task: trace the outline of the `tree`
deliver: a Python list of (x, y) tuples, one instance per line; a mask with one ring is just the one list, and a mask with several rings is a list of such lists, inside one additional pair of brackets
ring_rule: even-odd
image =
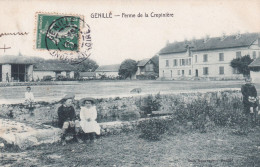
[(77, 70), (77, 71), (82, 72), (93, 72), (99, 67), (97, 63), (93, 60), (88, 58), (89, 59), (87, 59), (82, 62), (78, 64), (73, 64), (73, 66), (75, 66)]
[(153, 56), (151, 59), (154, 63), (155, 64), (154, 68), (154, 72), (157, 73), (159, 73), (159, 56), (157, 55)]
[(119, 70), (119, 75), (126, 79), (127, 78), (129, 77), (131, 79), (133, 74), (135, 74), (137, 70), (137, 63), (136, 61), (131, 59), (126, 59), (128, 60), (124, 60), (121, 64)]
[(230, 64), (232, 68), (233, 68), (237, 69), (239, 73), (241, 73), (245, 76), (249, 75), (250, 74), (250, 70), (248, 66), (253, 60), (254, 59), (251, 59), (249, 55), (246, 55), (240, 58), (233, 59)]

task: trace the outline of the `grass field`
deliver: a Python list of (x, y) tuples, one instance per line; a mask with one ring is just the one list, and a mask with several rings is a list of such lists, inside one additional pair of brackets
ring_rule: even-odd
[[(32, 89), (36, 100), (47, 100), (45, 101), (56, 100), (62, 98), (65, 94), (70, 93), (76, 93), (76, 99), (88, 96), (95, 97), (100, 97), (123, 96), (129, 96), (131, 90), (135, 88), (142, 88), (142, 94), (157, 93), (159, 92), (164, 93), (179, 92), (192, 90), (205, 89), (231, 88), (241, 88), (241, 85), (245, 82), (241, 81), (87, 81), (85, 82), (72, 82), (72, 85), (55, 85), (33, 86)], [(0, 102), (3, 103), (12, 101), (19, 102), (23, 102), (24, 97), (24, 93), (26, 88), (25, 86), (15, 87), (0, 87)], [(260, 91), (260, 85), (256, 85), (259, 93)]]
[(248, 135), (243, 135), (241, 136), (232, 134), (230, 129), (220, 128), (212, 132), (203, 133), (193, 132), (180, 133), (173, 135), (165, 134), (160, 141), (150, 142), (138, 137), (139, 134), (135, 132), (127, 134), (123, 133), (118, 135), (113, 135), (99, 138), (95, 143), (82, 144), (72, 143), (62, 146), (60, 144), (44, 145), (32, 148), (25, 151), (9, 150), (2, 150), (1, 157), (0, 166), (4, 165), (11, 166), (49, 166), (53, 167), (64, 166), (87, 166), (91, 167), (98, 166), (111, 167), (126, 166), (141, 167), (145, 166), (166, 167), (170, 166), (177, 167), (200, 166), (211, 167), (209, 166), (220, 167), (232, 166), (241, 167), (258, 167), (260, 163), (260, 128), (258, 127), (253, 129)]

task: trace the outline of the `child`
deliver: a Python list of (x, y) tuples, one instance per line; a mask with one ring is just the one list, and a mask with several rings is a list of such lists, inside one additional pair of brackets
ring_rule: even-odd
[(77, 142), (82, 142), (78, 137), (79, 129), (80, 127), (79, 122), (76, 118), (75, 110), (73, 106), (73, 102), (75, 95), (73, 94), (69, 94), (60, 100), (62, 101), (59, 101), (63, 104), (58, 108), (58, 125), (62, 130), (62, 135), (61, 139), (62, 141), (62, 145), (65, 145), (66, 143), (65, 139), (66, 133), (67, 132), (71, 130), (76, 133), (75, 136), (75, 138), (79, 141)]
[(96, 106), (94, 105), (95, 103), (95, 99), (91, 98), (85, 98), (81, 100), (81, 104), (82, 106), (80, 112), (80, 125), (82, 129), (87, 135), (90, 140), (94, 141), (96, 134), (99, 135), (100, 135), (100, 127), (98, 123), (96, 122), (97, 116)]
[(27, 108), (28, 108), (31, 115), (33, 114), (34, 107), (33, 106), (34, 100), (34, 96), (32, 92), (31, 93), (31, 88), (29, 85), (26, 89), (27, 91), (25, 93), (25, 102), (27, 106)]
[(241, 92), (243, 96), (243, 98), (244, 112), (248, 119), (248, 125), (250, 126), (254, 125), (257, 121), (256, 118), (257, 118), (256, 116), (258, 112), (258, 105), (257, 91), (255, 87), (252, 83), (252, 79), (250, 78), (246, 78), (245, 80), (246, 84), (242, 85), (241, 90)]

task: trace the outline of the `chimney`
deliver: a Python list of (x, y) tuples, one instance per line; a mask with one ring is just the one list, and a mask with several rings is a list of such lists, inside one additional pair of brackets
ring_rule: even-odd
[(206, 35), (204, 39), (204, 43), (205, 43), (209, 40), (210, 36), (208, 35)]
[(238, 31), (236, 35), (235, 39), (239, 39), (241, 36), (240, 31)]
[(226, 33), (222, 33), (221, 40), (221, 41), (225, 41), (224, 40), (226, 37)]

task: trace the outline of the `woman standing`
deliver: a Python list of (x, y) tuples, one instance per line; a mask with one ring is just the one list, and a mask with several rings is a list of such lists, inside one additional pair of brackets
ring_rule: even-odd
[(81, 104), (82, 106), (80, 112), (80, 125), (82, 129), (87, 135), (88, 139), (93, 140), (95, 139), (95, 134), (100, 135), (100, 127), (98, 123), (96, 121), (97, 117), (97, 113), (95, 103), (95, 99), (91, 98), (85, 98), (81, 100)]

